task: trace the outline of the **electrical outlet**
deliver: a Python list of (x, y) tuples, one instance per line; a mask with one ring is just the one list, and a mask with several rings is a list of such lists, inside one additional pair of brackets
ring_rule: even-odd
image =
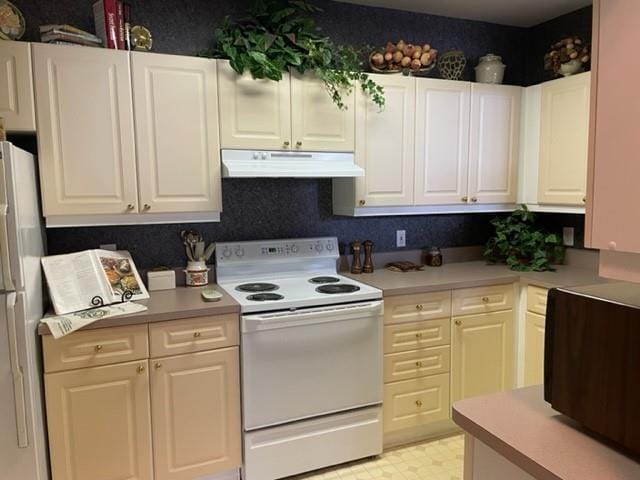
[(406, 231), (404, 230), (397, 230), (396, 233), (396, 246), (399, 247), (406, 247)]
[(99, 245), (99, 248), (105, 250), (116, 251), (117, 249), (117, 245), (113, 243), (111, 244), (105, 244)]
[(563, 227), (563, 245), (568, 246), (574, 246), (574, 228), (572, 227)]

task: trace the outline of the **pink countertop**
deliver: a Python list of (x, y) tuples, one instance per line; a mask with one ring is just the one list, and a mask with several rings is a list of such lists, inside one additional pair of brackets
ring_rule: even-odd
[(537, 479), (550, 480), (640, 480), (640, 462), (603, 443), (588, 433), (575, 422), (553, 410), (543, 399), (542, 385), (458, 401), (453, 406), (453, 420), (464, 430)]

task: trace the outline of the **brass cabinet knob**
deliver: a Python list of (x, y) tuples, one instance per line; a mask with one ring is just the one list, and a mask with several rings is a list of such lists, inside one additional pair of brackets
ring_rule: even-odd
[(457, 320), (454, 322), (456, 326), (460, 326), (462, 325), (462, 321), (461, 320)]
[(415, 336), (417, 339), (421, 339), (423, 335), (421, 332), (419, 332), (415, 334)]
[(142, 365), (141, 365), (137, 367), (137, 373), (139, 373), (139, 374), (144, 372), (145, 371), (145, 367)]
[(421, 368), (423, 365), (422, 361), (416, 361), (415, 363), (416, 367)]
[(194, 332), (193, 337), (195, 338), (199, 338), (201, 337), (201, 333), (199, 332)]
[(136, 205), (129, 203), (131, 204), (128, 204), (126, 208), (128, 209), (126, 210), (132, 211), (130, 210), (134, 210), (135, 206)]
[(162, 366), (162, 364), (160, 363), (156, 363), (155, 362), (154, 367), (156, 370), (161, 368)]
[(423, 309), (424, 308), (422, 304), (418, 304), (417, 306), (416, 304), (416, 308), (418, 311), (422, 311)]
[(360, 200), (359, 203), (360, 206), (364, 206), (366, 203), (366, 201), (364, 200)]
[(144, 210), (149, 210), (151, 209), (151, 205), (149, 204), (144, 204)]
[(475, 202), (474, 203), (478, 201), (479, 200), (475, 197), (472, 197), (471, 200), (471, 202)]
[(423, 404), (421, 400), (416, 400), (415, 403), (418, 408), (421, 408)]
[(489, 298), (485, 296), (486, 297), (482, 297), (482, 299), (481, 299), (483, 303), (487, 303), (489, 302)]
[(467, 201), (468, 203), (468, 198), (467, 196), (463, 196), (461, 199), (461, 201), (466, 203)]
[(583, 203), (586, 203), (587, 199), (586, 197), (583, 197), (582, 200)]
[(96, 345), (94, 349), (95, 349), (95, 352), (101, 352), (103, 350), (103, 346), (98, 344), (99, 345)]
[(302, 146), (302, 141), (297, 141), (296, 143), (296, 147), (299, 148)]
[(290, 146), (290, 142), (289, 141), (285, 141), (283, 144), (284, 147), (288, 147)]

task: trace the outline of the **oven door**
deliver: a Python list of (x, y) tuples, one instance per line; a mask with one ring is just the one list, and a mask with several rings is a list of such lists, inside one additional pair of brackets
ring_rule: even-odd
[(383, 394), (382, 361), (383, 301), (375, 301), (292, 311), (245, 315), (242, 317), (243, 425), (247, 431), (297, 420), (381, 403)]

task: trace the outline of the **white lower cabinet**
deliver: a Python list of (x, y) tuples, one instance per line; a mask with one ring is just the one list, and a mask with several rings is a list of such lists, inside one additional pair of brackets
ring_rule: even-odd
[(153, 480), (150, 407), (149, 402), (149, 378), (146, 359), (134, 362), (45, 374), (46, 405), (52, 480)]
[(240, 403), (238, 357), (238, 347), (201, 352), (151, 360), (151, 398), (154, 454), (155, 480), (189, 480), (236, 468), (241, 462), (240, 453)]
[(548, 290), (547, 289), (534, 286), (528, 286), (526, 296), (527, 300), (526, 310), (524, 320), (524, 385), (531, 385), (542, 384), (544, 380), (544, 350), (546, 318), (546, 310)]

